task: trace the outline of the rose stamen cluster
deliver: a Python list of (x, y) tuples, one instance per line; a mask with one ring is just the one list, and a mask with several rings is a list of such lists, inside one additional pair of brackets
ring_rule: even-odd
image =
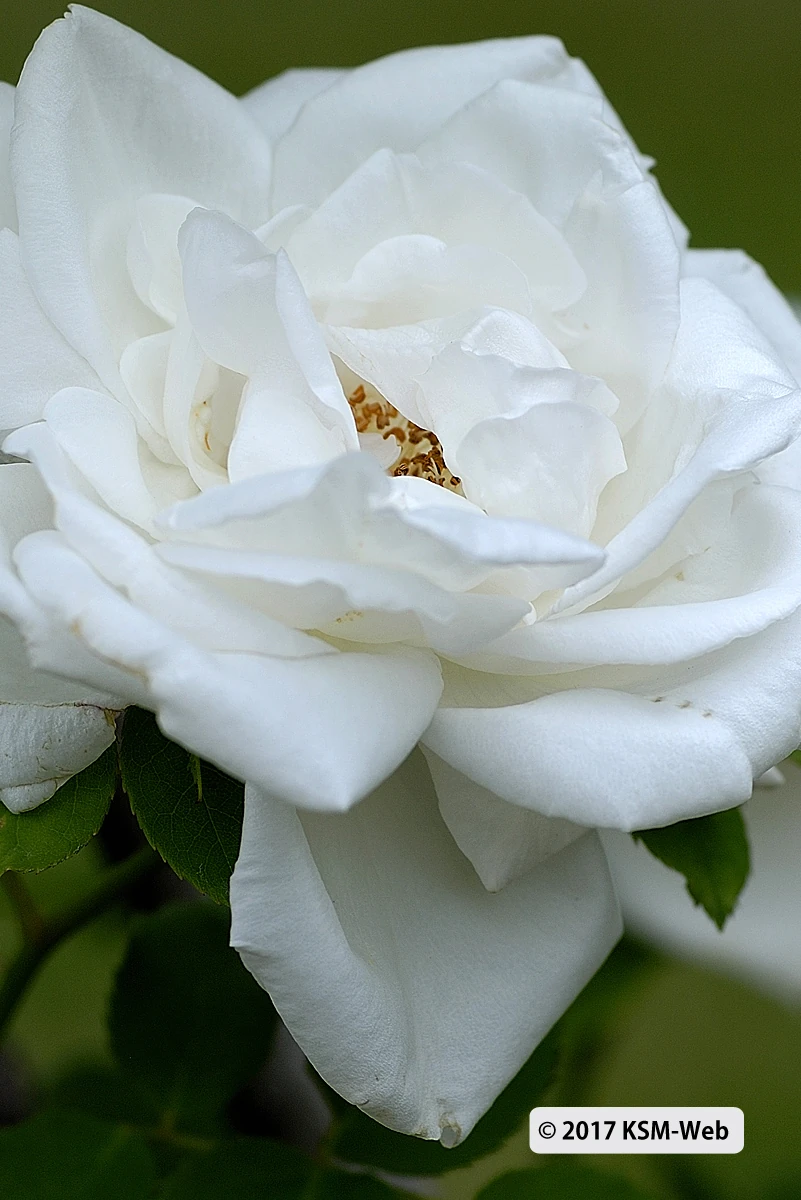
[(392, 477), (410, 476), (426, 480), (461, 495), (461, 480), (452, 474), (446, 465), (439, 440), (430, 430), (424, 430), (400, 414), (396, 408), (383, 397), (373, 392), (369, 400), (364, 384), (359, 384), (348, 397), (358, 434), (379, 433), (384, 441), (393, 438), (397, 444), (397, 455), (387, 468)]

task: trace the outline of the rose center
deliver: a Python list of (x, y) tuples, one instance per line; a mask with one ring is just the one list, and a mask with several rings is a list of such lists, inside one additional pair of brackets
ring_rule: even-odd
[(424, 479), (462, 495), (461, 479), (453, 475), (447, 467), (439, 440), (433, 432), (423, 429), (399, 413), (391, 403), (376, 393), (368, 397), (364, 385), (359, 385), (348, 397), (358, 434), (376, 433), (386, 440), (393, 438), (397, 444), (398, 456), (388, 470), (392, 476), (412, 476)]

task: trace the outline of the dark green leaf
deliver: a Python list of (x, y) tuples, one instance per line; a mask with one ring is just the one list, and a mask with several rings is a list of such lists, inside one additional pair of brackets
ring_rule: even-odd
[(463, 1143), (447, 1150), (438, 1143), (398, 1134), (378, 1124), (357, 1109), (353, 1109), (342, 1120), (332, 1146), (334, 1156), (345, 1161), (372, 1166), (392, 1173), (411, 1175), (435, 1175), (461, 1168), (499, 1148), (521, 1125), (551, 1083), (556, 1066), (558, 1038), (550, 1034), (505, 1089)]
[(688, 891), (695, 903), (701, 905), (721, 930), (734, 909), (750, 870), (749, 846), (742, 814), (739, 809), (731, 809), (723, 812), (681, 822), (664, 828), (636, 831), (631, 836), (642, 841), (653, 854), (668, 866), (685, 876)]
[(314, 1168), (312, 1162), (292, 1147), (266, 1139), (237, 1139), (223, 1143), (208, 1153), (186, 1159), (164, 1188), (163, 1200), (251, 1200), (303, 1200)]
[(159, 1109), (148, 1097), (132, 1086), (130, 1079), (113, 1067), (95, 1066), (81, 1066), (71, 1070), (57, 1081), (47, 1097), (47, 1108), (77, 1112), (107, 1120), (145, 1128), (157, 1126), (161, 1115)]
[(112, 996), (109, 1021), (112, 1046), (122, 1071), (167, 1123), (186, 1130), (205, 1131), (213, 1128), (230, 1099), (264, 1062), (275, 1023), (275, 1014), (269, 999), (243, 967), (235, 951), (228, 946), (228, 913), (205, 902), (172, 905), (141, 920), (135, 929)]
[(620, 1176), (605, 1173), (586, 1166), (561, 1163), (548, 1163), (544, 1167), (509, 1172), (495, 1179), (478, 1193), (474, 1200), (653, 1200), (652, 1196)]
[(167, 739), (160, 731), (152, 714), (136, 708), (129, 708), (124, 717), (120, 754), (123, 782), (139, 824), (149, 841), (180, 877), (187, 880), (217, 903), (227, 904), (229, 879), (238, 856), (243, 816), (244, 786)]
[(0, 1133), (0, 1195), (11, 1200), (116, 1200), (143, 1200), (150, 1195), (155, 1178), (155, 1169), (147, 1146), (140, 1136), (125, 1127), (78, 1114), (52, 1111)]
[(39, 872), (56, 864), (80, 850), (99, 830), (114, 794), (116, 777), (116, 756), (113, 746), (93, 763), (61, 786), (51, 799), (33, 811), (14, 815), (0, 803), (0, 874), (7, 870)]

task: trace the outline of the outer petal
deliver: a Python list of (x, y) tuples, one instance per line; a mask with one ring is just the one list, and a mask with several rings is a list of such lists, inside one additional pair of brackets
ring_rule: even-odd
[(494, 708), (439, 708), (424, 736), (424, 744), (457, 769), (502, 798), (548, 816), (563, 817), (578, 824), (629, 829), (655, 826), (731, 806), (749, 797), (753, 778), (750, 762), (731, 728), (705, 708), (701, 711), (690, 702), (656, 703), (642, 696), (614, 690), (585, 688), (552, 693), (532, 702)]
[(584, 834), (586, 829), (561, 819), (545, 817), (535, 811), (509, 803), (454, 769), (431, 751), (423, 748), (437, 792), (440, 813), (461, 851), (469, 859), (487, 891), (497, 892)]
[(135, 295), (126, 272), (126, 242), (138, 198), (153, 191), (191, 197), (199, 204), (219, 208), (255, 227), (267, 217), (270, 170), (270, 146), (239, 101), (199, 73), (110, 18), (76, 5), (68, 16), (45, 29), (26, 64), (18, 86), (12, 160), (24, 265), (41, 305), (54, 324), (97, 371), (107, 386), (119, 389), (118, 354), (133, 339), (160, 328)]
[[(102, 694), (33, 669), (20, 636), (8, 621), (0, 617), (0, 801), (15, 812), (32, 808), (49, 798), (61, 783), (96, 759), (114, 739), (113, 710), (119, 702)], [(49, 518), (50, 503), (34, 467), (27, 464), (10, 464), (0, 467), (0, 536), (9, 549), (23, 536)], [(0, 563), (0, 611), (14, 610), (18, 586), (7, 561)]]
[(560, 42), (547, 36), (479, 42), (460, 46), (426, 47), (393, 54), (353, 70), (306, 104), (290, 131), (276, 149), (274, 196), (274, 209), (297, 203), (317, 204), (375, 151), (385, 147), (397, 151), (413, 150), (428, 135), (464, 105), (501, 79), (547, 80), (571, 85), (571, 64)]
[(17, 214), (9, 163), (10, 143), (10, 133), (14, 118), (14, 104), (15, 88), (7, 83), (0, 83), (0, 227), (6, 227), (16, 231), (17, 225)]
[(626, 835), (608, 830), (603, 836), (627, 925), (637, 936), (643, 936), (685, 958), (707, 962), (749, 980), (795, 1005), (801, 1002), (801, 782), (801, 768), (789, 762), (781, 766), (787, 782), (774, 790), (757, 789), (744, 810), (752, 856), (752, 871), (735, 911), (721, 934), (703, 911), (692, 904), (680, 875), (666, 867)]
[(17, 237), (8, 229), (0, 232), (0, 361), (3, 367), (0, 382), (0, 430), (9, 430), (39, 419), (49, 398), (56, 392), (66, 386), (101, 387), (99, 381), (89, 366), (68, 344), (47, 319), (34, 296), (20, 263)]
[(343, 70), (332, 68), (306, 68), (287, 70), (256, 87), (242, 97), (242, 103), (270, 141), (274, 143), (289, 130), (304, 105), (347, 73)]
[[(706, 278), (743, 309), (772, 345), (781, 359), (789, 368), (797, 382), (801, 385), (801, 323), (786, 299), (770, 280), (762, 267), (740, 250), (694, 250), (687, 253), (684, 260), (685, 274)], [(801, 479), (801, 443), (797, 440), (784, 451), (763, 463), (759, 470), (760, 477), (768, 482), (797, 487)]]
[[(115, 740), (114, 711), (99, 702), (76, 698), (89, 691), (31, 669), (20, 638), (6, 620), (0, 623), (0, 645), (3, 657), (0, 680), (0, 801), (13, 812), (27, 811), (49, 799), (61, 784), (95, 760)], [(73, 695), (73, 699), (63, 699), (65, 693)]]
[[(529, 702), (498, 708), (440, 707), (425, 737), (426, 744), (452, 765), (502, 797), (544, 813), (591, 825), (633, 829), (659, 825), (729, 807), (750, 798), (752, 782), (801, 742), (801, 613), (796, 612), (759, 633), (741, 638), (712, 653), (654, 671), (630, 669), (628, 692), (614, 690), (622, 671), (600, 675), (594, 672), (550, 678), (549, 685), (568, 689)], [(462, 703), (475, 704), (491, 677), (465, 673)], [(448, 703), (461, 700), (452, 686)], [(536, 695), (544, 680), (527, 692)]]
[(255, 976), (270, 993), (282, 1018), (318, 1071), (340, 1093), (389, 1127), (452, 1145), (462, 1140), (605, 957), (618, 935), (618, 916), (596, 835), (588, 835), (491, 896), (457, 849), (440, 818), (430, 779), (420, 756), (414, 754), (388, 782), (345, 817), (302, 816), (256, 788), (248, 788), (242, 850), (232, 881), (232, 941)]
[(797, 382), (801, 385), (801, 324), (787, 300), (771, 281), (762, 267), (741, 250), (689, 250), (683, 258), (684, 275), (705, 278), (742, 308), (775, 348), (780, 358), (789, 367)]
[[(345, 809), (372, 789), (403, 760), (428, 724), (442, 688), (436, 657), (427, 652), (403, 649), (386, 653), (330, 653), (330, 646), (320, 643), (321, 654), (300, 658), (204, 651), (128, 602), (96, 574), (57, 534), (39, 533), (24, 539), (16, 548), (15, 560), (29, 594), (66, 629), (73, 631), (93, 655), (131, 676), (131, 700), (142, 704), (142, 686), (167, 735), (236, 776), (270, 788), (291, 802), (323, 809)], [(38, 651), (45, 661), (50, 648), (44, 639)]]

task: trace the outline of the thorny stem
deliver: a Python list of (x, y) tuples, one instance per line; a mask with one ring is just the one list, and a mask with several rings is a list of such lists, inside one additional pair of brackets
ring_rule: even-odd
[(17, 1007), (29, 984), (48, 955), (64, 940), (101, 913), (112, 907), (132, 886), (160, 864), (160, 857), (147, 845), (122, 863), (108, 869), (93, 888), (78, 901), (50, 920), (44, 922), (33, 905), (21, 880), (9, 881), (10, 872), (6, 872), (2, 878), (18, 916), (23, 933), (23, 946), (10, 964), (0, 989), (0, 1043)]

